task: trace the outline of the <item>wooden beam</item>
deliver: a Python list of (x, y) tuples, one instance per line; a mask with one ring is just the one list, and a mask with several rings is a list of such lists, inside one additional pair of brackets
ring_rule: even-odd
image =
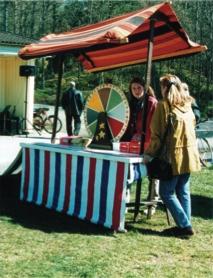
[(145, 90), (144, 103), (143, 107), (142, 118), (142, 128), (141, 143), (140, 154), (143, 154), (144, 152), (144, 148), (146, 132), (146, 128), (147, 110), (147, 103), (148, 97), (147, 92), (151, 82), (151, 74), (152, 62), (153, 50), (154, 32), (155, 19), (151, 18), (150, 23), (150, 35), (148, 44), (147, 61), (146, 71)]

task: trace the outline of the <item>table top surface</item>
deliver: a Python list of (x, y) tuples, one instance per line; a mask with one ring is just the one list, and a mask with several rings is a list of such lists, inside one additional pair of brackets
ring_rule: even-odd
[(112, 150), (94, 149), (71, 145), (69, 146), (57, 144), (41, 143), (28, 144), (26, 143), (21, 143), (21, 147), (25, 148), (36, 149), (45, 151), (49, 151), (53, 152), (60, 153), (75, 155), (87, 157), (91, 157), (110, 160), (118, 161), (128, 163), (142, 163), (143, 159), (144, 158), (140, 155), (135, 154), (131, 153), (125, 153), (117, 151)]

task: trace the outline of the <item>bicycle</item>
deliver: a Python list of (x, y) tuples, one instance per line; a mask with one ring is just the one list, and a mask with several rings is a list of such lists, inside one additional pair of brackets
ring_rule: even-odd
[[(47, 111), (50, 109), (48, 108), (38, 108), (34, 110), (33, 117), (33, 127), (36, 131), (41, 132), (43, 129), (48, 133), (52, 134), (53, 131), (54, 115), (49, 115), (48, 117)], [(60, 119), (58, 118), (57, 117), (56, 128), (56, 133), (60, 132), (60, 131), (62, 128), (62, 123)]]
[(203, 130), (199, 130), (199, 124), (208, 121), (208, 119), (203, 119), (205, 120), (201, 120), (196, 126), (196, 128), (197, 142), (200, 159), (201, 165), (204, 167), (208, 167), (212, 165), (213, 161), (213, 154), (212, 149), (208, 141), (205, 136), (208, 132), (208, 131)]

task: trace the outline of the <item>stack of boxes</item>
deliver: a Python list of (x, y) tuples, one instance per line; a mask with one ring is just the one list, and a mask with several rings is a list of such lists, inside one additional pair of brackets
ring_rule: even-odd
[(132, 141), (128, 142), (125, 142), (113, 143), (113, 149), (121, 152), (129, 153), (140, 154), (140, 149), (141, 143), (138, 141)]

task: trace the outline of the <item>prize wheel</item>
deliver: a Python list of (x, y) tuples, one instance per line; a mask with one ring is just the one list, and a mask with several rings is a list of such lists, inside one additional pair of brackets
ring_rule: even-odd
[(111, 84), (104, 84), (95, 88), (91, 94), (88, 98), (85, 106), (84, 113), (85, 125), (87, 129), (90, 136), (93, 137), (95, 134), (98, 118), (99, 113), (104, 112), (106, 113), (107, 122), (113, 141), (118, 141), (124, 133), (127, 127), (129, 121), (129, 117), (130, 113), (129, 106), (127, 99), (123, 92), (117, 87)]

